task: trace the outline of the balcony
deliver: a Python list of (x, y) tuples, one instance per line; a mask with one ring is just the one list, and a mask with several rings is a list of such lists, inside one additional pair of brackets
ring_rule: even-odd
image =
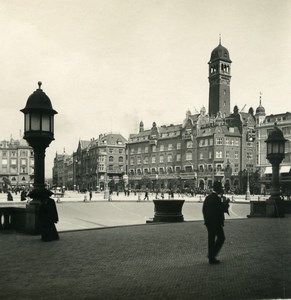
[(0, 207), (0, 231), (3, 230), (15, 230), (24, 231), (25, 229), (25, 218), (26, 212), (25, 208), (15, 207)]

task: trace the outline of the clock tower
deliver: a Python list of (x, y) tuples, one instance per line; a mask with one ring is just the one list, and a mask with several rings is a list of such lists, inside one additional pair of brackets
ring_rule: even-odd
[(230, 115), (230, 89), (231, 69), (231, 65), (232, 61), (230, 60), (229, 53), (227, 49), (221, 45), (221, 40), (220, 38), (219, 45), (212, 51), (210, 61), (208, 62), (209, 66), (209, 116), (216, 116), (219, 111), (221, 112), (223, 117)]

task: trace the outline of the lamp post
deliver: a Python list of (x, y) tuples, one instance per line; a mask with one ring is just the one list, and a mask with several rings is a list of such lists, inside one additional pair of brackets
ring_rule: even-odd
[(249, 172), (247, 169), (247, 187), (246, 191), (245, 200), (250, 200), (250, 189), (249, 176)]
[(277, 127), (276, 122), (274, 127), (269, 133), (267, 140), (265, 141), (267, 144), (267, 158), (272, 165), (272, 183), (271, 190), (270, 194), (271, 194), (270, 198), (266, 200), (266, 217), (284, 217), (284, 200), (281, 199), (280, 194), (279, 169), (281, 163), (285, 156), (285, 142), (287, 141), (284, 137), (282, 131)]
[(44, 198), (52, 193), (45, 188), (45, 151), (46, 149), (54, 138), (54, 115), (58, 113), (52, 108), (51, 101), (41, 88), (42, 83), (38, 81), (39, 88), (32, 94), (28, 98), (25, 108), (20, 111), (24, 113), (24, 138), (33, 149), (34, 153), (34, 188), (29, 195), (33, 200), (28, 204), (26, 212), (26, 231), (37, 234), (39, 233), (39, 228), (38, 211), (40, 203)]

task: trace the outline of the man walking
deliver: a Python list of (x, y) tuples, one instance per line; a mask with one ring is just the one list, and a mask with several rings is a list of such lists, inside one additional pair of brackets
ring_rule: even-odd
[(213, 187), (213, 192), (205, 198), (202, 211), (203, 213), (205, 224), (207, 228), (208, 232), (208, 258), (210, 264), (217, 264), (221, 262), (216, 258), (224, 243), (225, 237), (223, 228), (224, 224), (224, 213), (228, 211), (229, 206), (228, 201), (222, 203), (221, 195), (223, 194), (223, 190), (221, 182), (215, 181)]

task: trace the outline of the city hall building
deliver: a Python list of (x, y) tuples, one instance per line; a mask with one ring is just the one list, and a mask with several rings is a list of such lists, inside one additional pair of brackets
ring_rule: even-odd
[(256, 130), (257, 119), (262, 119), (262, 114), (259, 108), (255, 112), (251, 107), (248, 112), (240, 112), (236, 105), (231, 112), (230, 95), (231, 67), (232, 62), (228, 50), (220, 44), (211, 52), (208, 70), (209, 70), (209, 104), (208, 114), (203, 106), (197, 115), (187, 111), (185, 119), (179, 124), (164, 125), (158, 126), (154, 121), (150, 129), (145, 129), (143, 122), (140, 122), (139, 133), (130, 134), (127, 147), (128, 155), (128, 170), (129, 184), (132, 189), (140, 189), (147, 188), (155, 190), (163, 189), (191, 189), (208, 190), (216, 179), (224, 183), (226, 190), (240, 191), (242, 187), (242, 179), (246, 172), (253, 172), (257, 169), (256, 139), (257, 135)]

